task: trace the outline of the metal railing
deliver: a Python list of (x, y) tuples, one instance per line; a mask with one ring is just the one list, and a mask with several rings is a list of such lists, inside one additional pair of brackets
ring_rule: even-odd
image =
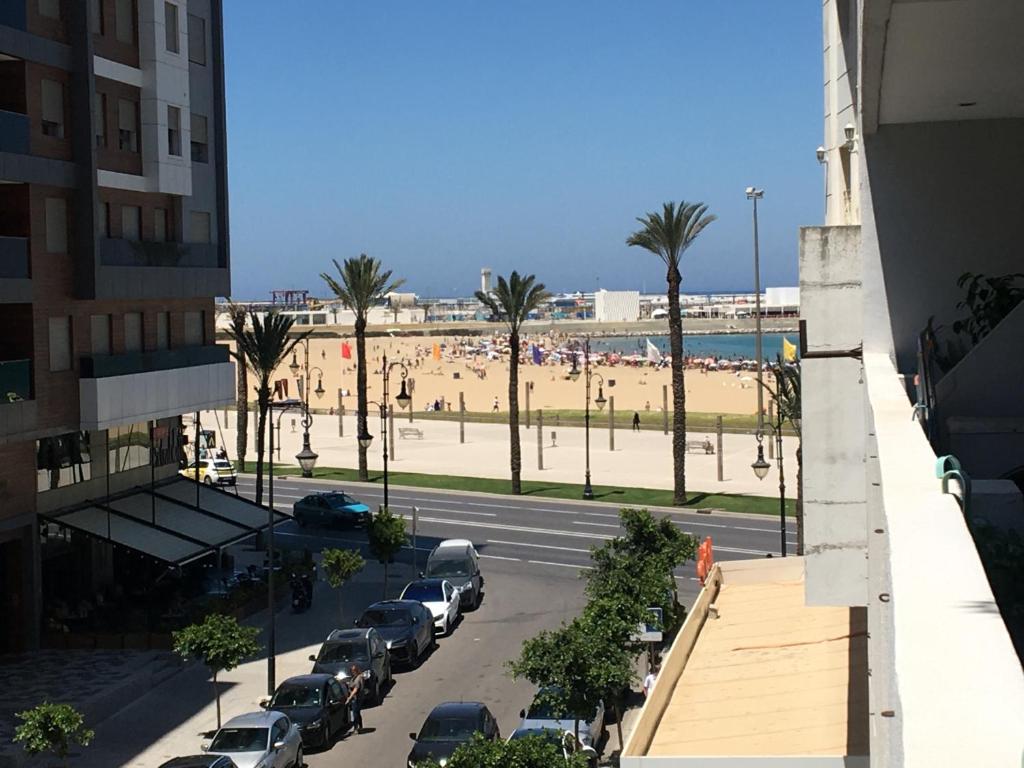
[(92, 379), (144, 373), (148, 372), (214, 364), (227, 362), (229, 358), (229, 348), (222, 345), (209, 345), (140, 352), (133, 352), (111, 355), (84, 356), (80, 360), (80, 377), (84, 379)]
[(103, 266), (181, 267), (214, 268), (220, 266), (218, 248), (215, 244), (164, 242), (147, 242), (108, 238), (104, 238), (99, 240), (100, 261)]

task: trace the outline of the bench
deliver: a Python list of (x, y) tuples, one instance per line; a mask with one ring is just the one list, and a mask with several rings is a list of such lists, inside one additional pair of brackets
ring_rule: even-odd
[(422, 440), (423, 438), (423, 432), (421, 429), (413, 427), (399, 427), (399, 435), (401, 439), (404, 439), (412, 437)]
[(686, 451), (689, 452), (709, 454), (715, 454), (715, 449), (713, 445), (710, 441), (686, 441)]

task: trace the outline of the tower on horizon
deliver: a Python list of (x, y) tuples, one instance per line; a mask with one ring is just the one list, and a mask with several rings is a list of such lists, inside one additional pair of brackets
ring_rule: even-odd
[(491, 268), (481, 268), (481, 286), (480, 290), (485, 294), (490, 292), (491, 288)]

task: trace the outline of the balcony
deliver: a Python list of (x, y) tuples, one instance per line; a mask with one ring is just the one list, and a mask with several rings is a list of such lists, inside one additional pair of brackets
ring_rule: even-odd
[(97, 379), (138, 374), (155, 371), (162, 371), (223, 363), (227, 363), (229, 358), (228, 348), (221, 345), (212, 345), (119, 354), (84, 357), (80, 358), (80, 379)]
[(0, 109), (0, 152), (5, 152), (19, 154), (29, 154), (30, 148), (30, 122), (27, 115)]
[(160, 242), (144, 242), (119, 239), (100, 239), (100, 263), (105, 266), (200, 268), (216, 268), (220, 266), (217, 246), (213, 244)]
[(24, 0), (6, 0), (0, 4), (0, 26), (12, 27), (21, 31), (25, 31), (27, 26), (26, 17), (26, 4)]
[(26, 279), (30, 278), (28, 238), (23, 237), (16, 237), (0, 236), (0, 279)]
[(0, 361), (0, 407), (10, 404), (32, 399), (32, 360), (16, 360)]

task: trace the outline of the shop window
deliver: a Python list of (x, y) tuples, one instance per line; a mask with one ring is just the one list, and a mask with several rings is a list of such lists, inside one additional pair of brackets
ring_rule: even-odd
[(90, 432), (73, 432), (57, 436), (44, 438), (37, 441), (37, 491), (42, 492), (87, 481), (92, 478)]

